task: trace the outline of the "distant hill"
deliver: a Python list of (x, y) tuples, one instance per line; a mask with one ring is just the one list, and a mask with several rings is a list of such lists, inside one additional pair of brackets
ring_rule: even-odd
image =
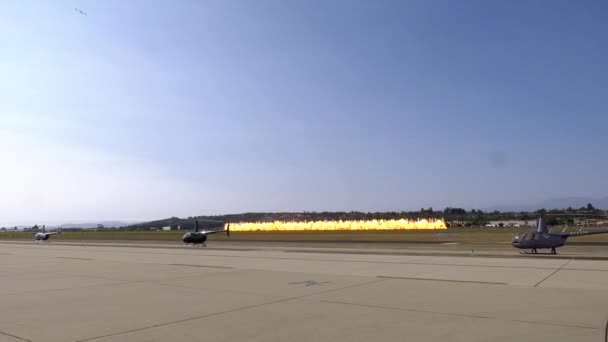
[(543, 208), (548, 210), (555, 209), (564, 209), (570, 207), (577, 209), (585, 206), (590, 202), (595, 208), (603, 210), (608, 210), (608, 197), (592, 198), (594, 197), (564, 197), (560, 198), (549, 199), (536, 204), (517, 204), (509, 205), (509, 204), (493, 206), (485, 209), (487, 211), (493, 211), (495, 210), (503, 212), (516, 211), (514, 212), (527, 211), (525, 212), (534, 211)]
[(547, 209), (559, 209), (571, 207), (574, 208), (579, 208), (585, 206), (590, 203), (596, 208), (604, 210), (608, 210), (608, 197), (597, 198), (583, 197), (568, 197), (564, 198), (559, 198), (547, 200), (542, 203), (543, 207)]
[(441, 217), (441, 212), (432, 213), (414, 212), (367, 212), (369, 213), (350, 211), (352, 212), (289, 212), (267, 213), (249, 213), (233, 214), (213, 216), (200, 216), (184, 218), (174, 217), (152, 221), (139, 223), (130, 225), (125, 229), (136, 230), (158, 229), (162, 227), (179, 227), (183, 230), (189, 230), (193, 229), (194, 221), (198, 219), (201, 228), (218, 228), (222, 226), (224, 222), (261, 222), (284, 221), (307, 221), (330, 220), (359, 220), (382, 219), (397, 219), (405, 217), (413, 219), (420, 218)]
[(114, 221), (101, 221), (99, 222), (93, 222), (71, 223), (67, 223), (56, 226), (56, 227), (65, 229), (80, 228), (89, 229), (93, 228), (97, 228), (100, 223), (105, 228), (116, 228), (128, 226), (133, 224), (136, 222)]
[[(456, 226), (482, 226), (491, 221), (502, 220), (533, 220), (541, 214), (549, 212), (552, 216), (553, 221), (552, 225), (564, 224), (574, 220), (572, 216), (591, 218), (606, 218), (606, 211), (586, 208), (587, 202), (593, 205), (605, 203), (597, 200), (589, 202), (587, 198), (578, 198), (578, 202), (570, 200), (565, 202), (542, 202), (547, 204), (555, 203), (559, 206), (563, 203), (569, 204), (563, 208), (552, 208), (548, 205), (542, 211), (543, 204), (536, 206), (529, 206), (531, 209), (483, 210), (456, 208), (449, 207), (439, 210), (434, 210), (430, 208), (417, 211), (385, 212), (285, 212), (247, 213), (211, 216), (199, 216), (183, 218), (174, 217), (129, 225), (124, 230), (157, 230), (163, 227), (171, 227), (171, 229), (192, 230), (197, 219), (201, 228), (221, 228), (224, 223), (251, 222), (296, 221), (320, 221), (394, 219), (406, 218), (411, 219), (443, 219), (448, 224)], [(565, 210), (568, 206), (572, 206), (572, 210)], [(580, 203), (584, 203), (584, 205), (573, 206)]]

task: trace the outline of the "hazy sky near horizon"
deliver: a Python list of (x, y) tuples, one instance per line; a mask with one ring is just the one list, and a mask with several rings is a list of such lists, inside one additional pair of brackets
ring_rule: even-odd
[(480, 209), (503, 203), (530, 203), (563, 196), (605, 196), (608, 192), (606, 147), (608, 124), (608, 3), (604, 1), (177, 1), (9, 1), (0, 2), (0, 225), (109, 219), (144, 220), (166, 217), (259, 211), (346, 210), (381, 211), (453, 206)]

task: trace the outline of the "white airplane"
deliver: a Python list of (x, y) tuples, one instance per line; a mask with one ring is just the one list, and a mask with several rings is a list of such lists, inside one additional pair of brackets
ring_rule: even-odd
[(50, 236), (54, 234), (61, 234), (62, 232), (61, 228), (57, 228), (59, 229), (55, 232), (46, 232), (45, 226), (43, 224), (42, 231), (35, 234), (35, 240), (39, 242), (41, 241), (45, 241), (49, 240)]

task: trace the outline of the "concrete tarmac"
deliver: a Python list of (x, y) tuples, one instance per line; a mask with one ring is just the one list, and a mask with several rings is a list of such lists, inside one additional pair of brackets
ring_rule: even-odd
[(0, 341), (256, 341), (600, 341), (604, 342), (608, 308), (608, 259), (608, 249), (604, 247), (566, 246), (559, 256), (522, 256), (508, 246), (480, 246), (472, 254), (469, 245), (419, 246), (337, 245), (263, 243), (239, 244), (210, 241), (208, 248), (181, 246), (177, 244), (120, 242), (98, 243), (44, 243), (4, 241), (0, 243)]

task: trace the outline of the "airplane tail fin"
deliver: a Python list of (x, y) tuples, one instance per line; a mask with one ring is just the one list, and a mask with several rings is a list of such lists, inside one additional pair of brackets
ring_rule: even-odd
[(547, 233), (549, 232), (548, 227), (545, 221), (543, 216), (540, 216), (537, 221), (537, 232), (542, 233)]
[(199, 224), (198, 220), (195, 220), (195, 232), (198, 232), (199, 230)]

